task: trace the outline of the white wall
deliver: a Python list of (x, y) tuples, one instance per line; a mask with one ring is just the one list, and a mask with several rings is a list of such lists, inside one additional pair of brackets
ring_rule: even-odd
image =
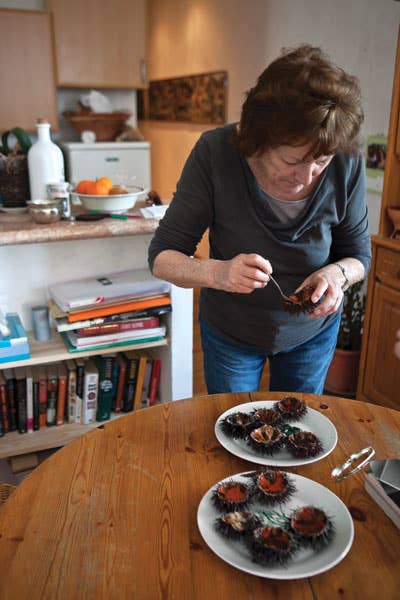
[[(292, 0), (149, 0), (150, 14), (149, 59), (149, 79), (157, 79), (223, 69), (228, 70), (228, 121), (238, 120), (245, 91), (254, 85), (259, 74), (271, 60), (278, 56), (282, 47), (306, 42), (321, 46), (334, 61), (359, 77), (362, 89), (365, 117), (363, 135), (387, 134), (398, 29), (400, 20), (400, 2), (392, 0)], [(153, 184), (165, 198), (171, 197), (185, 158), (199, 135), (198, 127), (181, 124), (148, 122), (145, 133), (152, 143), (153, 169), (152, 178)], [(368, 194), (371, 233), (377, 233), (380, 207), (380, 195)]]

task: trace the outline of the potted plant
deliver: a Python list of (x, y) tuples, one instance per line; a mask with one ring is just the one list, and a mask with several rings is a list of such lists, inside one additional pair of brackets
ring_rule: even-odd
[[(17, 208), (26, 206), (26, 200), (30, 199), (29, 178), (27, 160), (27, 154), (31, 144), (31, 140), (29, 136), (23, 129), (17, 127), (2, 134), (1, 138), (0, 153), (0, 200), (4, 208)], [(17, 141), (10, 149), (8, 141), (10, 134), (14, 135)]]
[(365, 293), (363, 287), (363, 281), (353, 285), (345, 292), (341, 318), (336, 347), (334, 353), (327, 375), (325, 383), (325, 390), (337, 394), (347, 396), (354, 396), (357, 388), (358, 371), (359, 365), (363, 324), (365, 311)]

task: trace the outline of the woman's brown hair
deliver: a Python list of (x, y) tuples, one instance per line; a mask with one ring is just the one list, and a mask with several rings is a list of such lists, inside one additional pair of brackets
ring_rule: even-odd
[(293, 50), (284, 50), (283, 55), (271, 63), (258, 78), (256, 86), (249, 90), (242, 108), (240, 125), (236, 143), (240, 151), (246, 156), (261, 154), (269, 148), (281, 145), (300, 145), (311, 143), (313, 157), (330, 155), (340, 151), (349, 154), (359, 154), (361, 145), (360, 128), (364, 117), (361, 101), (361, 93), (357, 78), (348, 74), (327, 58), (320, 48), (304, 44)]

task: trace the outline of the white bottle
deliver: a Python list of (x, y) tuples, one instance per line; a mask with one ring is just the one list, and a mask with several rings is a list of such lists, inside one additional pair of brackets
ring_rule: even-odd
[(46, 185), (52, 183), (59, 183), (65, 181), (64, 172), (64, 161), (61, 149), (50, 140), (50, 124), (43, 119), (38, 119), (36, 124), (38, 135), (38, 139), (31, 147), (28, 152), (28, 164), (31, 200), (42, 199), (46, 199), (48, 195)]

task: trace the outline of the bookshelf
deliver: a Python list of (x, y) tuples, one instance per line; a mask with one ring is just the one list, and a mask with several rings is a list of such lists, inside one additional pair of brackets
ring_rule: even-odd
[[(147, 264), (147, 250), (152, 237), (149, 233), (126, 231), (126, 221), (113, 220), (113, 233), (103, 230), (96, 229), (91, 237), (74, 240), (63, 236), (53, 239), (50, 231), (46, 234), (48, 242), (38, 241), (30, 233), (29, 227), (24, 230), (22, 222), (16, 234), (4, 246), (0, 246), (0, 302), (9, 311), (18, 312), (28, 332), (31, 328), (30, 306), (47, 303), (47, 288), (50, 283), (83, 277), (89, 274), (103, 274), (135, 268), (144, 268)], [(47, 364), (68, 359), (131, 350), (151, 349), (153, 356), (160, 358), (162, 363), (159, 391), (161, 402), (174, 401), (192, 396), (193, 372), (192, 361), (193, 307), (193, 290), (171, 286), (171, 296), (172, 312), (164, 316), (168, 336), (166, 340), (74, 353), (69, 353), (57, 331), (48, 342), (37, 342), (30, 338), (31, 359), (2, 363), (0, 369), (31, 365)], [(101, 426), (101, 421), (89, 425), (73, 424), (44, 428), (30, 433), (9, 432), (0, 439), (0, 459), (11, 456), (62, 446), (91, 430)]]

